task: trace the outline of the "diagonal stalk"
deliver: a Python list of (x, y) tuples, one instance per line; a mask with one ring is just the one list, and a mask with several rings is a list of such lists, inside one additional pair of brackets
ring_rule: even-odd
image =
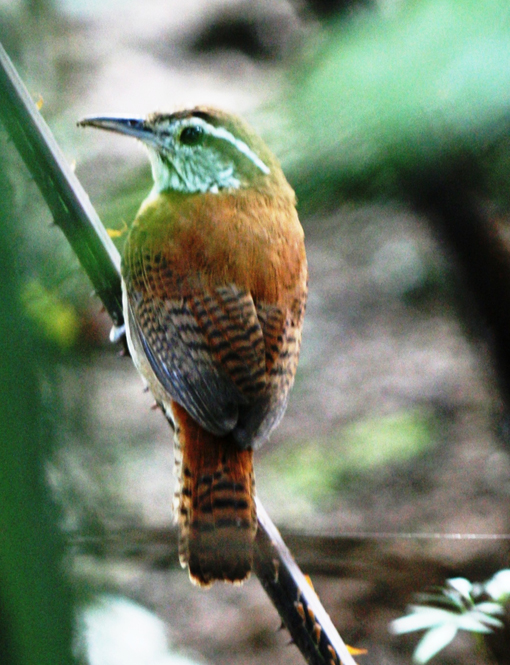
[(10, 59), (0, 42), (0, 119), (37, 184), (57, 224), (64, 233), (93, 285), (95, 290), (116, 326), (122, 325), (123, 320), (120, 279), (120, 255), (107, 233), (82, 186), (71, 169), (50, 130), (40, 114)]

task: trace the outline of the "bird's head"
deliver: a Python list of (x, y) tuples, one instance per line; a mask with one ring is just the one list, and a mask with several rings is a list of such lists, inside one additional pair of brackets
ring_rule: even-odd
[(154, 113), (143, 119), (135, 119), (111, 117), (95, 117), (82, 120), (78, 124), (82, 126), (91, 126), (135, 137), (144, 143), (149, 150), (156, 192), (172, 190), (184, 193), (217, 192), (257, 186), (264, 188), (280, 182), (283, 175), (276, 159), (258, 136), (239, 118), (221, 111), (203, 106), (170, 114)]

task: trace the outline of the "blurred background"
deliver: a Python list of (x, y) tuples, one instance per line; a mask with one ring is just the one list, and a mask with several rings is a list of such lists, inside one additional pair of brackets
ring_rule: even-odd
[[(305, 230), (310, 274), (310, 291), (299, 370), (285, 420), (256, 457), (257, 489), (345, 641), (368, 650), (359, 663), (409, 663), (419, 636), (391, 636), (387, 623), (403, 614), (414, 593), (458, 575), (480, 582), (509, 565), (510, 431), (510, 248), (507, 244), (510, 196), (510, 8), (499, 0), (208, 0), (122, 0), (0, 0), (0, 38), (120, 250), (137, 208), (152, 186), (149, 164), (142, 146), (118, 136), (76, 128), (76, 122), (87, 115), (140, 115), (202, 102), (225, 108), (246, 117), (278, 155), (298, 195), (300, 216)], [(171, 433), (161, 413), (154, 411), (131, 362), (107, 341), (111, 324), (3, 129), (0, 133), (3, 238), (5, 312), (14, 312), (26, 334), (12, 335), (14, 320), (9, 313), (3, 326), (4, 384), (21, 415), (13, 423), (13, 445), (29, 446), (34, 475), (43, 467), (66, 546), (57, 540), (74, 594), (90, 613), (81, 615), (82, 637), (99, 625), (106, 635), (76, 644), (77, 657), (94, 665), (170, 663), (286, 664), (302, 662), (255, 578), (239, 589), (217, 585), (208, 593), (192, 587), (178, 563), (171, 511), (174, 482)], [(498, 643), (482, 649), (469, 633), (461, 633), (434, 661), (442, 664), (508, 662), (509, 644), (501, 630)], [(131, 639), (143, 624), (142, 606), (155, 613), (150, 653)], [(23, 420), (30, 403), (38, 436), (18, 442), (16, 424)], [(33, 395), (19, 392), (17, 352), (23, 360)], [(101, 612), (107, 610), (127, 622), (116, 638)], [(20, 506), (40, 506), (29, 485), (20, 489)], [(13, 460), (6, 457), (4, 483), (10, 485)], [(439, 534), (472, 534), (467, 541)], [(68, 618), (67, 599), (58, 611)]]

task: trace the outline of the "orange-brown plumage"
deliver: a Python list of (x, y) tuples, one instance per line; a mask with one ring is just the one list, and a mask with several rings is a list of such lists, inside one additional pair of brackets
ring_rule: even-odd
[[(293, 291), (303, 277), (303, 263), (305, 259), (303, 232), (296, 213), (293, 192), (287, 184), (283, 192), (273, 193), (254, 192), (249, 190), (226, 194), (201, 194), (189, 195), (172, 192), (166, 192), (148, 200), (141, 208), (130, 234), (130, 241), (123, 258), (129, 262), (129, 253), (142, 247), (152, 256), (162, 251), (178, 282), (175, 286), (183, 296), (183, 289), (193, 289), (198, 273), (210, 287), (233, 283), (252, 292), (256, 300), (286, 304), (293, 296)], [(172, 288), (173, 284), (166, 282), (160, 288)], [(145, 279), (140, 273), (139, 285)]]
[[(177, 432), (178, 473), (182, 480), (174, 508), (181, 527), (179, 554), (182, 565), (188, 565), (191, 579), (202, 586), (209, 586), (214, 580), (241, 581), (249, 575), (252, 566), (253, 544), (256, 532), (256, 513), (254, 495), (253, 450), (241, 450), (230, 436), (216, 437), (199, 426), (180, 405), (174, 402), (172, 406)], [(178, 441), (184, 441), (183, 447)]]
[(126, 242), (122, 265), (124, 300), (129, 345), (134, 361), (158, 401), (176, 426), (176, 468), (179, 484), (175, 511), (180, 531), (180, 559), (189, 566), (191, 580), (206, 587), (216, 580), (240, 582), (250, 574), (256, 528), (252, 451), (266, 440), (283, 415), (297, 366), (307, 290), (307, 270), (303, 234), (295, 208), (295, 197), (278, 164), (266, 147), (240, 120), (210, 109), (194, 109), (167, 116), (153, 115), (146, 121), (126, 121), (98, 120), (88, 123), (139, 136), (149, 145), (157, 187), (141, 207)]

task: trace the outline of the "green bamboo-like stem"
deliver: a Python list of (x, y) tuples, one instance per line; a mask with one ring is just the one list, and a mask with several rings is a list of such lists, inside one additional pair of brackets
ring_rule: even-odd
[(35, 105), (3, 47), (0, 43), (0, 119), (36, 182), (57, 224), (64, 233), (91, 281), (95, 290), (116, 326), (123, 324), (120, 277), (120, 255), (108, 235), (83, 188), (67, 162), (47, 125)]
[[(69, 167), (51, 132), (42, 118), (3, 48), (0, 43), (0, 118), (35, 180), (58, 226), (62, 229), (115, 325), (120, 326), (123, 321), (120, 282), (120, 256), (107, 234), (79, 181)], [(317, 597), (294, 561), (274, 524), (258, 500), (258, 533), (254, 567), (263, 587), (278, 611), (294, 642), (310, 665), (328, 665), (332, 664), (356, 665)]]

